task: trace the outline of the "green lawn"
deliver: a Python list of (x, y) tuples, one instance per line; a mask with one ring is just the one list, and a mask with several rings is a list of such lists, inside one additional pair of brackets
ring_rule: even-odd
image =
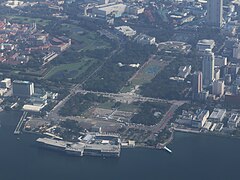
[(115, 103), (113, 102), (107, 101), (109, 102), (102, 103), (98, 105), (98, 108), (108, 109), (112, 109), (112, 107), (113, 107)]
[(60, 29), (70, 35), (70, 38), (80, 43), (81, 49), (78, 50), (80, 51), (90, 50), (101, 49), (110, 48), (110, 44), (102, 39), (96, 32), (86, 30), (78, 26), (70, 24), (62, 24)]
[[(134, 112), (138, 109), (138, 105), (131, 104), (121, 103), (121, 104), (118, 108), (119, 111)], [(115, 103), (116, 102), (111, 102), (109, 101), (98, 105), (98, 108), (108, 109), (112, 109), (114, 107)]]
[(39, 18), (33, 18), (21, 16), (7, 16), (7, 18), (8, 18), (15, 22), (20, 23), (31, 23), (35, 22), (39, 25), (44, 26), (48, 25), (51, 21), (49, 20), (47, 20)]
[(68, 78), (73, 78), (73, 79), (79, 76), (85, 72), (96, 60), (94, 59), (88, 58), (84, 58), (79, 62), (75, 63), (65, 64), (58, 65), (52, 68), (44, 77), (44, 79), (48, 79), (58, 74), (58, 73), (65, 72), (65, 73), (70, 72), (74, 72), (71, 77)]
[(118, 109), (120, 111), (133, 112), (137, 111), (138, 107), (139, 109), (138, 105), (131, 104), (127, 104), (123, 103), (123, 105), (122, 103)]
[(152, 79), (169, 63), (165, 62), (153, 59), (154, 60), (152, 60), (138, 71), (136, 75), (135, 73), (135, 77), (129, 80), (129, 85), (122, 88), (121, 91), (123, 93), (130, 92), (136, 85), (140, 86), (147, 83), (151, 82)]

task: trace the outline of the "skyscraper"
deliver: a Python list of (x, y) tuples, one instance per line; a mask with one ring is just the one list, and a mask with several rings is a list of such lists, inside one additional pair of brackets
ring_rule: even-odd
[(192, 79), (192, 94), (193, 92), (192, 97), (194, 99), (198, 99), (199, 97), (199, 95), (202, 91), (202, 72), (194, 72)]
[(221, 97), (224, 93), (224, 86), (225, 88), (224, 81), (222, 80), (215, 80), (213, 83), (212, 90), (212, 94), (215, 95), (220, 96)]
[(207, 3), (207, 21), (209, 25), (216, 27), (221, 28), (223, 23), (223, 0), (208, 0)]
[(206, 50), (203, 55), (202, 67), (203, 77), (203, 85), (205, 86), (209, 86), (212, 82), (214, 78), (214, 53), (210, 50)]

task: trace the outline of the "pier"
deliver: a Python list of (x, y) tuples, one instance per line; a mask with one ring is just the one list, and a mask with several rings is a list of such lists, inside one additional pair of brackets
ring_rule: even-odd
[(171, 151), (167, 146), (164, 146), (163, 149), (165, 149), (167, 152), (172, 153), (172, 149)]
[(20, 134), (21, 128), (25, 118), (26, 118), (27, 114), (28, 113), (24, 111), (18, 123), (14, 132), (15, 136), (16, 135)]

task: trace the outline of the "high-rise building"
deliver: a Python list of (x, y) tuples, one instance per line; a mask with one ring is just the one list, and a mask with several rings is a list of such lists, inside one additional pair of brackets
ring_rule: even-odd
[(27, 81), (14, 80), (13, 83), (13, 95), (19, 97), (29, 97), (34, 94), (34, 83)]
[(216, 68), (214, 71), (214, 78), (215, 80), (219, 80), (220, 78), (220, 69)]
[(198, 99), (199, 97), (199, 95), (202, 91), (202, 72), (194, 72), (192, 79), (192, 94), (193, 92), (192, 97), (194, 99)]
[(209, 25), (216, 27), (221, 28), (223, 23), (223, 0), (208, 0), (207, 3), (207, 21)]
[(228, 60), (227, 57), (217, 56), (215, 56), (215, 60), (214, 65), (220, 67), (226, 66), (228, 64)]
[(203, 77), (203, 85), (205, 86), (209, 86), (212, 82), (214, 78), (214, 58), (215, 60), (214, 53), (210, 50), (206, 50), (203, 55), (202, 67)]
[(212, 90), (212, 94), (217, 96), (221, 96), (220, 97), (224, 94), (224, 87), (225, 89), (224, 81), (222, 80), (215, 80), (213, 83)]

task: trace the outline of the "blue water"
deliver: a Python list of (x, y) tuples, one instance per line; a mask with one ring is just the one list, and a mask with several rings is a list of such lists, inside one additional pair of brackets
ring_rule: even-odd
[(21, 113), (11, 112), (4, 112), (0, 114), (0, 119), (2, 126), (0, 130), (0, 180), (93, 180), (97, 179), (102, 180), (236, 180), (240, 179), (238, 171), (240, 158), (239, 154), (240, 150), (240, 140), (187, 134), (177, 134), (173, 142), (169, 147), (173, 150), (172, 154), (160, 150), (138, 149), (123, 149), (120, 159), (105, 159), (90, 157), (76, 157), (68, 156), (62, 153), (36, 147), (33, 142), (36, 137), (29, 135), (21, 135), (18, 141), (17, 136), (13, 135), (14, 128)]

